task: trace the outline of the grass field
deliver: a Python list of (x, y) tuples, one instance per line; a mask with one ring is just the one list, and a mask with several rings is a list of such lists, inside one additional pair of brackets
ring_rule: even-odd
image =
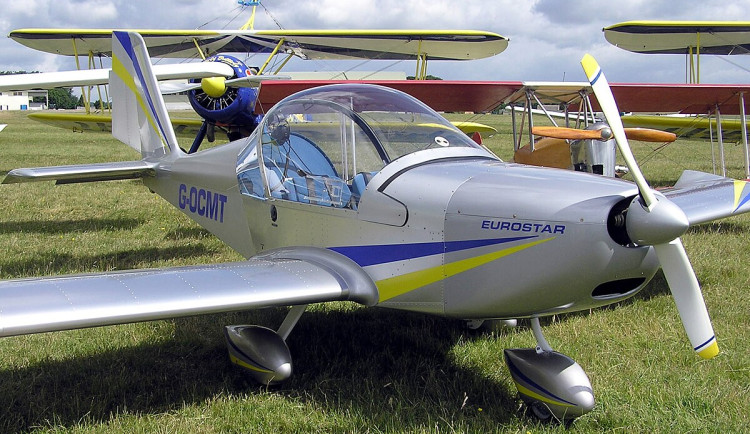
[[(276, 327), (285, 316), (281, 308), (0, 339), (0, 432), (330, 432), (567, 432), (564, 426), (540, 424), (519, 412), (519, 401), (502, 358), (502, 349), (536, 345), (526, 323), (517, 328), (484, 332), (470, 331), (459, 321), (338, 303), (312, 307), (288, 338), (295, 365), (295, 376), (281, 388), (258, 387), (228, 361), (221, 329), (226, 324), (259, 324)], [(554, 348), (574, 358), (588, 373), (598, 402), (594, 411), (574, 422), (571, 432), (743, 432), (750, 426), (750, 277), (750, 217), (745, 215), (693, 228), (682, 238), (703, 288), (722, 352), (715, 360), (701, 361), (691, 350), (666, 284), (659, 274), (647, 288), (631, 300), (603, 309), (544, 320), (546, 336)], [(40, 183), (0, 186), (0, 279), (33, 276), (240, 260), (239, 256), (134, 180), (62, 186)], [(0, 135), (0, 175), (12, 168), (137, 159), (136, 153), (105, 134), (67, 132), (31, 122), (19, 113), (0, 112), (0, 123), (10, 124)], [(710, 144), (681, 140), (655, 153), (653, 144), (633, 143), (647, 179), (658, 186), (673, 183), (684, 168), (711, 171)], [(455, 116), (498, 126), (500, 132), (485, 142), (505, 160), (511, 156), (509, 116)], [(728, 173), (737, 179), (743, 175), (741, 146), (727, 145)]]

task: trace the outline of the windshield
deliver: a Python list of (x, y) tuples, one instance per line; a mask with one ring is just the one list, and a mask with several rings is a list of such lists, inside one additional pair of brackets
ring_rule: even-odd
[[(444, 118), (427, 106), (413, 97), (396, 90), (379, 86), (349, 84), (324, 86), (301, 92), (284, 101), (272, 112), (281, 111), (285, 114), (301, 110), (312, 120), (321, 111), (326, 112), (337, 111), (349, 117), (369, 134), (371, 140), (386, 164), (404, 155), (424, 149), (436, 147), (477, 147), (478, 145)], [(296, 108), (290, 110), (290, 105)]]

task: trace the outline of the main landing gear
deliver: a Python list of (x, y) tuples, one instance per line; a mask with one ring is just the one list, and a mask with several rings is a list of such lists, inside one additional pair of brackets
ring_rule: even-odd
[(521, 398), (535, 416), (542, 420), (554, 419), (567, 423), (593, 409), (595, 401), (590, 381), (579, 364), (567, 356), (553, 350), (547, 342), (542, 333), (539, 318), (531, 318), (532, 331), (537, 341), (537, 348), (508, 349), (504, 350), (504, 356), (513, 380)]
[(292, 364), (291, 355), (285, 341), (288, 336), (306, 309), (308, 305), (292, 306), (277, 332), (265, 327), (254, 325), (234, 325), (225, 327), (225, 336), (231, 362), (245, 369), (251, 376), (255, 380), (262, 384), (277, 385), (289, 379), (292, 373)]

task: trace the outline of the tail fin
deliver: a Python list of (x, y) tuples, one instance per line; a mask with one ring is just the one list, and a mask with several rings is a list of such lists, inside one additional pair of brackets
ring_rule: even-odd
[(113, 51), (112, 70), (110, 74), (110, 88), (112, 93), (113, 107), (112, 133), (114, 137), (141, 152), (143, 157), (160, 157), (170, 153), (181, 153), (169, 116), (156, 79), (151, 66), (151, 62), (144, 41), (138, 33), (114, 31), (112, 39)]

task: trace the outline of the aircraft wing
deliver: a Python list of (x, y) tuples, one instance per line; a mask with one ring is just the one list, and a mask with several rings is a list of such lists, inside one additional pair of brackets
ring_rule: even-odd
[[(743, 93), (747, 95), (750, 90), (750, 85), (732, 84), (648, 84), (616, 83), (611, 85), (614, 96), (620, 110), (625, 112), (658, 113), (705, 114), (715, 112), (717, 105), (722, 114), (740, 114), (740, 100), (739, 95)], [(598, 103), (592, 97), (592, 104), (595, 110), (600, 110)]]
[[(717, 106), (722, 114), (740, 114), (740, 93), (750, 94), (750, 85), (740, 84), (662, 84), (640, 83), (609, 83), (619, 109), (623, 112), (648, 113), (658, 113), (705, 114), (715, 111)], [(581, 94), (589, 94), (594, 112), (602, 110), (588, 82), (523, 82), (516, 92), (508, 98), (506, 102), (523, 102), (527, 91), (533, 92), (543, 104), (568, 104), (571, 111), (577, 111)]]
[(375, 84), (392, 88), (402, 91), (415, 97), (437, 111), (461, 111), (486, 112), (494, 109), (523, 86), (521, 82), (422, 80), (390, 80), (386, 81), (368, 80), (349, 81), (345, 80), (279, 80), (277, 81), (265, 81), (261, 83), (255, 109), (255, 113), (261, 113), (291, 94), (314, 87), (331, 84), (352, 83), (362, 83)]
[(616, 24), (603, 29), (606, 40), (619, 48), (638, 53), (653, 54), (687, 54), (692, 53), (726, 55), (750, 53), (750, 22), (732, 21), (630, 21)]
[(144, 160), (136, 161), (100, 163), (81, 165), (56, 166), (32, 168), (22, 168), (10, 170), (2, 182), (4, 184), (45, 181), (54, 181), (58, 184), (75, 183), (99, 181), (132, 179), (156, 176), (156, 163), (150, 163)]
[(288, 248), (258, 256), (242, 262), (160, 269), (126, 271), (54, 277), (0, 281), (0, 336), (7, 336), (162, 319), (201, 314), (236, 311), (275, 306), (297, 305), (340, 300), (350, 300), (369, 305), (377, 302), (377, 291), (369, 278), (355, 263), (339, 254), (325, 249), (311, 248)]
[[(307, 59), (336, 59), (357, 58), (380, 59), (414, 59), (418, 55), (426, 55), (430, 59), (455, 60), (471, 60), (493, 56), (504, 51), (508, 43), (507, 38), (491, 32), (464, 30), (239, 30), (235, 31), (191, 30), (126, 30), (140, 33), (144, 39), (151, 57), (197, 58), (196, 44), (200, 46), (204, 54), (210, 55), (218, 52), (271, 53), (279, 42), (283, 40), (280, 50)], [(111, 29), (20, 29), (11, 32), (9, 37), (22, 44), (40, 51), (64, 55), (86, 54), (90, 53), (111, 55)]]
[[(671, 132), (682, 138), (694, 138), (706, 140), (717, 137), (718, 123), (715, 118), (709, 120), (706, 116), (680, 116), (658, 115), (626, 115), (621, 117), (624, 127), (639, 127), (648, 128)], [(722, 119), (721, 123), (723, 140), (733, 142), (740, 142), (742, 139), (742, 124), (740, 120), (736, 119)]]
[[(108, 84), (110, 69), (97, 69), (10, 75), (0, 76), (0, 92), (4, 91), (36, 89), (50, 89), (60, 87), (74, 87), (104, 84)], [(158, 80), (169, 80), (223, 76), (232, 77), (234, 72), (231, 66), (220, 62), (193, 62), (178, 64), (154, 65), (153, 70)]]
[[(112, 117), (107, 115), (99, 114), (71, 113), (61, 113), (41, 112), (39, 113), (30, 113), (28, 117), (36, 121), (49, 125), (74, 131), (83, 131), (106, 132), (111, 133), (112, 129)], [(203, 121), (197, 118), (193, 119), (183, 118), (170, 118), (171, 122), (177, 136), (194, 138), (198, 133)]]
[(750, 211), (750, 182), (731, 179), (698, 171), (685, 171), (672, 189), (661, 191), (664, 195), (680, 207), (688, 218), (690, 225), (694, 225)]

